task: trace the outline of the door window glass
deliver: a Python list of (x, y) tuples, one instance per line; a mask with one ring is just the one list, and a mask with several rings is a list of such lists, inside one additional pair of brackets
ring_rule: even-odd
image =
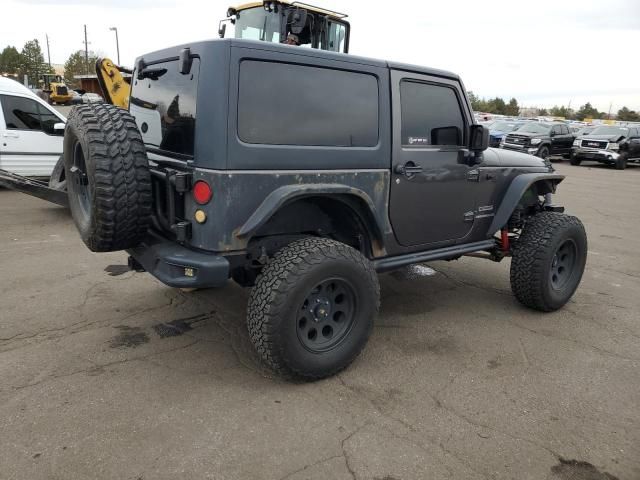
[(44, 132), (50, 135), (54, 135), (55, 134), (59, 135), (63, 135), (63, 131), (55, 132), (54, 129), (54, 124), (62, 122), (55, 114), (47, 109), (42, 105), (38, 103), (38, 108), (40, 115), (41, 127)]
[(441, 145), (460, 146), (464, 145), (465, 122), (455, 90), (447, 86), (409, 81), (402, 81), (400, 85), (401, 107), (401, 141), (403, 146), (420, 146)]
[(14, 130), (41, 130), (41, 122), (38, 107), (38, 103), (27, 98), (7, 95), (2, 95), (0, 98), (2, 105), (7, 129)]

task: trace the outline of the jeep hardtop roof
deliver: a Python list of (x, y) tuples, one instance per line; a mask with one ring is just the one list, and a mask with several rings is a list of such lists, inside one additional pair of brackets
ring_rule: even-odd
[(460, 81), (460, 77), (456, 74), (448, 71), (398, 62), (377, 59), (321, 50), (260, 41), (228, 38), (230, 39), (213, 39), (184, 44), (148, 53), (136, 59), (136, 66), (141, 58), (147, 64), (164, 60), (175, 58), (176, 52), (184, 48), (190, 48), (193, 53), (205, 58), (212, 49), (219, 49), (221, 45), (226, 44), (227, 48), (236, 47), (285, 53), (290, 55), (320, 58), (347, 63), (365, 65), (407, 71), (426, 75), (442, 77)]

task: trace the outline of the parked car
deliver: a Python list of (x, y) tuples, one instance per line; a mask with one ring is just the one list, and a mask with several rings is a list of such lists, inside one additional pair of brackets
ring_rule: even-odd
[(20, 175), (32, 177), (50, 177), (63, 151), (63, 138), (66, 118), (29, 89), (16, 81), (5, 77), (0, 77), (0, 168)]
[(527, 122), (515, 131), (506, 136), (500, 146), (500, 148), (518, 151), (535, 155), (541, 158), (545, 159), (551, 156), (570, 156), (573, 142), (575, 137), (570, 131), (566, 124), (559, 122), (548, 123), (544, 122)]
[(488, 127), (490, 136), (489, 141), (491, 147), (499, 147), (502, 140), (507, 134), (516, 130), (523, 125), (523, 122), (515, 121), (498, 121), (493, 123)]
[(97, 94), (89, 92), (88, 92), (81, 95), (82, 101), (82, 103), (86, 104), (91, 103), (103, 103), (104, 101), (103, 97)]
[(72, 90), (70, 92), (72, 96), (70, 103), (72, 105), (82, 104), (83, 102), (82, 96), (78, 91)]
[(640, 162), (640, 127), (626, 127), (603, 125), (594, 129), (588, 134), (576, 139), (573, 144), (571, 162), (572, 165), (580, 165), (583, 161), (588, 160), (595, 161), (606, 164), (613, 165), (618, 169), (624, 169), (629, 161)]

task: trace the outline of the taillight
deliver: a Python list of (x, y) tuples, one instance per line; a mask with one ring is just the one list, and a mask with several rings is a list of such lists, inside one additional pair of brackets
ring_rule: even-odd
[(193, 187), (192, 192), (194, 199), (197, 203), (203, 205), (207, 203), (211, 200), (213, 193), (211, 188), (208, 183), (202, 180), (197, 180)]

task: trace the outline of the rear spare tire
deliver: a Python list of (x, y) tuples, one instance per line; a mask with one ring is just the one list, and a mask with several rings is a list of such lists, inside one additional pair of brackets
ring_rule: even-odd
[(94, 252), (117, 251), (137, 246), (145, 235), (151, 220), (152, 195), (151, 179), (145, 147), (133, 117), (127, 111), (111, 105), (93, 103), (74, 107), (69, 116), (65, 130), (64, 147), (65, 174), (71, 212), (76, 226), (87, 247)]

